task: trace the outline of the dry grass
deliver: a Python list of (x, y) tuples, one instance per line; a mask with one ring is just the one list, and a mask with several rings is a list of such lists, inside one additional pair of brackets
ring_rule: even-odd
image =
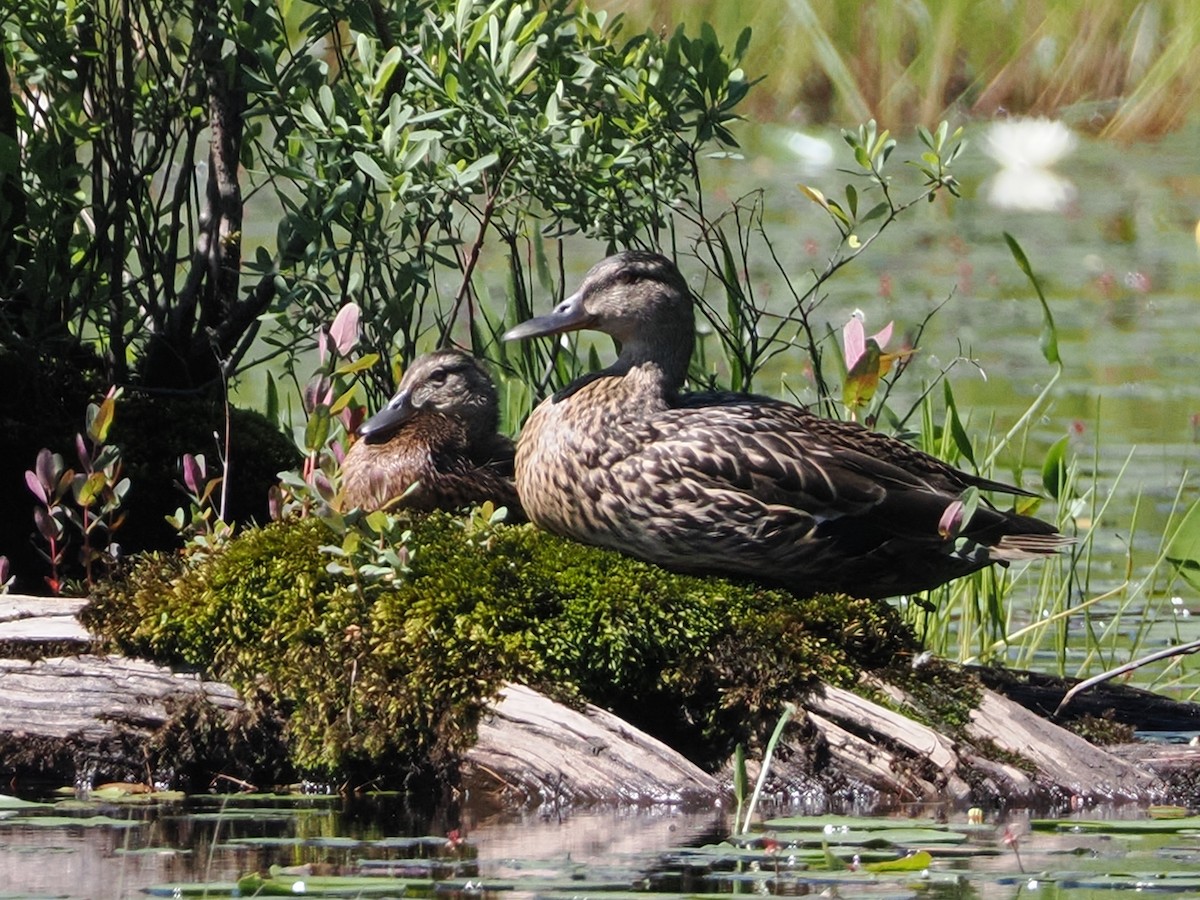
[(1065, 116), (1073, 125), (1120, 139), (1155, 136), (1177, 127), (1197, 107), (1200, 77), (1200, 5), (1191, 0), (1098, 0), (1084, 4), (1068, 0), (863, 0), (768, 0), (749, 6), (717, 0), (594, 0), (593, 6), (625, 14), (630, 29), (667, 29), (709, 22), (724, 40), (732, 42), (743, 26), (754, 29), (747, 75), (764, 81), (750, 96), (754, 114), (768, 119), (843, 123), (874, 118), (893, 129), (955, 115), (985, 118), (1006, 114)]

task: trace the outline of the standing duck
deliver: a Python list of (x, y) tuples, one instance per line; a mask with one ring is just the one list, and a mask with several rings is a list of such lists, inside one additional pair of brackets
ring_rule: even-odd
[(360, 439), (349, 450), (342, 465), (342, 488), (345, 508), (377, 509), (398, 506), (416, 510), (457, 509), (490, 500), (509, 509), (510, 519), (520, 516), (520, 506), (512, 479), (514, 451), (512, 441), (497, 433), (498, 401), (495, 387), (480, 362), (458, 350), (440, 350), (417, 358), (404, 374), (397, 391), (385, 407), (361, 425), (357, 432)]
[(961, 524), (961, 495), (968, 487), (1024, 495), (1022, 490), (960, 471), (904, 443), (854, 424), (822, 418), (804, 408), (765, 397), (730, 393), (680, 394), (694, 344), (693, 302), (685, 281), (672, 261), (652, 252), (626, 251), (603, 260), (588, 272), (580, 288), (547, 315), (523, 322), (505, 334), (506, 341), (590, 328), (613, 336), (620, 350), (614, 365), (584, 377), (542, 402), (528, 418), (516, 449), (516, 481), (526, 514), (536, 525), (580, 541), (612, 548), (678, 571), (739, 576), (784, 587), (803, 597), (828, 591), (872, 599), (928, 589), (991, 564), (1052, 554), (1069, 541), (1046, 522), (979, 503), (969, 521)]

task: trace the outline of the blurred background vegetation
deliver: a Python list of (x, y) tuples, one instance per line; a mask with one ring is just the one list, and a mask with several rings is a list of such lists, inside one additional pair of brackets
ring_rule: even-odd
[(682, 24), (693, 30), (705, 22), (726, 40), (746, 26), (754, 31), (753, 49), (744, 62), (750, 79), (763, 79), (746, 106), (753, 119), (799, 123), (860, 122), (872, 117), (894, 129), (954, 116), (984, 118), (1006, 115), (1064, 116), (1072, 126), (1122, 140), (1151, 136), (1179, 127), (1196, 109), (1200, 79), (1200, 6), (1188, 0), (994, 0), (765, 0), (747, 5), (719, 0), (601, 0), (595, 6), (624, 15), (634, 30), (646, 28), (670, 31)]

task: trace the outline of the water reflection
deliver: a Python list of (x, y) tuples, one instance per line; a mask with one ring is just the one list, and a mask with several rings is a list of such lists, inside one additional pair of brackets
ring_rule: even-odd
[[(141, 896), (144, 889), (155, 885), (233, 882), (243, 875), (281, 867), (297, 877), (346, 873), (444, 879), (530, 877), (538, 865), (557, 868), (605, 865), (669, 847), (722, 839), (725, 819), (718, 810), (684, 812), (668, 807), (651, 810), (618, 810), (557, 816), (528, 812), (501, 814), (476, 809), (424, 811), (411, 807), (401, 797), (217, 799), (198, 797), (185, 802), (149, 805), (63, 805), (23, 810), (0, 819), (0, 897), (56, 897), (104, 900)], [(100, 816), (117, 821), (93, 826)]]

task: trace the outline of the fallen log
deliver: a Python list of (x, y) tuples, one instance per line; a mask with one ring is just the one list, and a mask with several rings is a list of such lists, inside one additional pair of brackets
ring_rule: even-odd
[[(913, 800), (1026, 804), (1069, 798), (1167, 801), (1185, 791), (1198, 756), (1184, 747), (1165, 752), (1097, 747), (993, 691), (983, 690), (964, 727), (951, 736), (921, 722), (916, 703), (893, 685), (865, 684), (876, 701), (836, 687), (818, 688), (799, 702), (802, 712), (772, 765), (769, 789), (778, 801), (803, 804), (812, 809), (867, 809)], [(243, 778), (289, 767), (281, 721), (242, 699), (228, 686), (142, 660), (90, 653), (37, 657), (66, 638), (89, 650), (92, 638), (64, 624), (70, 604), (9, 597), (0, 626), (20, 623), (20, 635), (8, 631), (7, 658), (0, 659), (0, 770), (10, 775), (40, 774), (85, 788), (100, 781), (143, 781), (171, 787), (203, 788), (214, 775)], [(571, 709), (521, 685), (505, 685), (479, 724), (477, 742), (462, 761), (462, 786), (476, 797), (489, 797), (506, 805), (657, 804), (712, 804), (729, 790), (729, 777), (707, 774), (666, 745), (595, 706)]]

